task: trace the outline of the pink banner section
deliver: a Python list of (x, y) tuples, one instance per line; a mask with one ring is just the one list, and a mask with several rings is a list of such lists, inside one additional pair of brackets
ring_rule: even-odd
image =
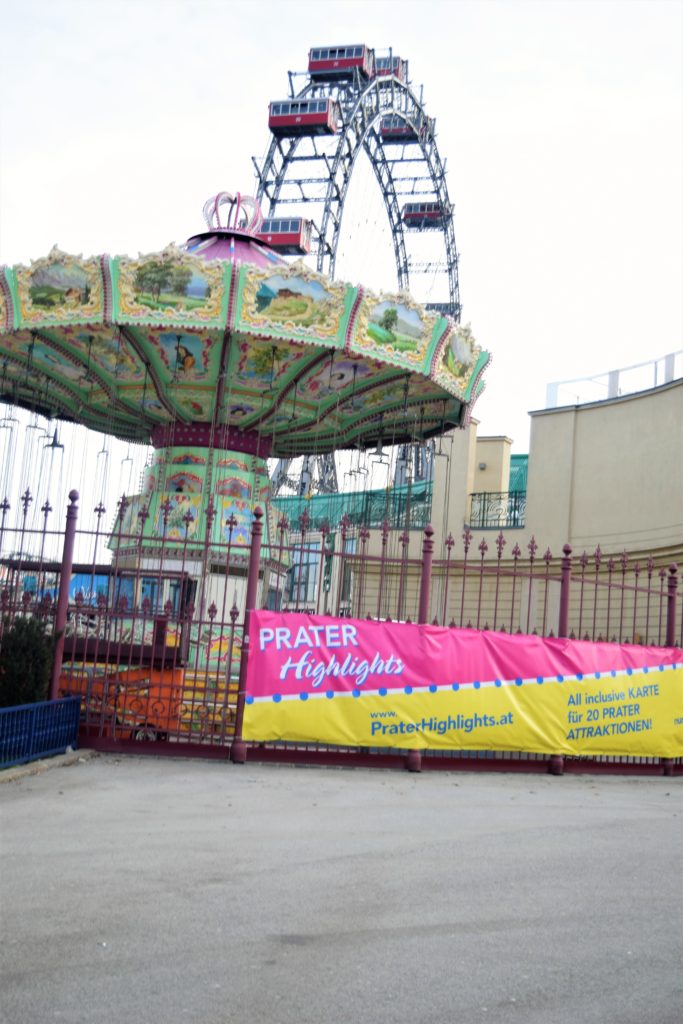
[(415, 687), (478, 687), (494, 685), (591, 680), (655, 671), (683, 665), (683, 651), (679, 649), (599, 643), (430, 626), (331, 618), (304, 614), (254, 611), (251, 617), (251, 640), (247, 679), (247, 701), (342, 694), (409, 692)]

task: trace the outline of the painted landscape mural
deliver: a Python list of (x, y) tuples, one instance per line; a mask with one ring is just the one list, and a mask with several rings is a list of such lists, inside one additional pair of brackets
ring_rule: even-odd
[(35, 271), (30, 278), (29, 294), (32, 304), (49, 310), (58, 307), (73, 307), (87, 304), (90, 298), (90, 288), (86, 273), (76, 264), (67, 265), (60, 263), (51, 263)]
[(270, 320), (283, 323), (289, 322), (304, 327), (325, 323), (333, 312), (333, 302), (328, 291), (318, 281), (308, 281), (301, 277), (284, 277), (280, 275), (274, 275), (261, 283), (256, 296), (256, 310), (260, 313), (265, 313)]
[(140, 264), (136, 272), (134, 282), (134, 291), (137, 302), (154, 310), (160, 310), (170, 307), (178, 309), (190, 310), (204, 306), (211, 293), (211, 288), (207, 279), (188, 266), (181, 263), (150, 259)]
[(388, 301), (382, 301), (375, 306), (369, 315), (368, 334), (378, 344), (384, 346), (391, 346), (396, 352), (415, 353), (425, 329), (418, 313), (404, 305)]

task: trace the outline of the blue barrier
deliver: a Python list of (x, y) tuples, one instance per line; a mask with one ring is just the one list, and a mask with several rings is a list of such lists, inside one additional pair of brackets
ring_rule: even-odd
[(56, 700), (0, 709), (0, 769), (6, 767), (65, 752), (68, 747), (77, 748), (80, 713), (80, 697), (68, 697)]

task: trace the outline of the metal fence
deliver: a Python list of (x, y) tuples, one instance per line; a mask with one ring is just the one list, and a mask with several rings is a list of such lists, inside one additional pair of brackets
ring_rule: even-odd
[[(157, 749), (163, 741), (165, 753), (241, 759), (248, 753), (241, 739), (241, 718), (246, 664), (249, 609), (262, 608), (495, 630), (667, 646), (683, 645), (683, 615), (677, 602), (678, 568), (650, 558), (633, 561), (628, 555), (544, 550), (532, 539), (524, 551), (502, 532), (477, 538), (468, 526), (436, 552), (431, 526), (422, 532), (392, 530), (387, 520), (379, 530), (353, 524), (345, 515), (337, 525), (313, 526), (304, 510), (293, 529), (284, 517), (255, 511), (250, 537), (225, 530), (225, 542), (216, 541), (211, 503), (202, 511), (207, 529), (194, 532), (162, 513), (152, 531), (143, 505), (131, 520), (127, 499), (120, 502), (113, 524), (100, 505), (86, 523), (79, 520), (76, 494), (72, 491), (64, 530), (47, 510), (38, 528), (30, 528), (22, 511), (11, 526), (7, 501), (0, 508), (0, 659), (3, 632), (16, 616), (38, 616), (57, 640), (50, 695), (73, 695), (81, 700), (81, 741), (106, 749)], [(249, 758), (384, 764), (405, 764), (405, 753), (287, 744), (251, 745)], [(552, 759), (540, 755), (430, 754), (422, 760), (426, 767), (522, 767), (547, 771)], [(602, 758), (600, 764), (633, 769), (634, 759)], [(655, 759), (637, 762), (642, 770), (661, 770)]]
[(0, 709), (0, 769), (65, 752), (70, 747), (75, 749), (78, 744), (80, 709), (80, 700), (72, 697), (57, 700)]

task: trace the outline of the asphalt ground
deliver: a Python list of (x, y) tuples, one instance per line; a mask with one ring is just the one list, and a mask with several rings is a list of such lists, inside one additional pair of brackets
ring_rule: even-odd
[(683, 781), (669, 778), (458, 774), (287, 767), (108, 756), (76, 757), (49, 770), (16, 771), (0, 789), (1, 867), (0, 1019), (5, 1024), (227, 1024), (352, 1024), (359, 1023), (680, 1024), (683, 1019)]

